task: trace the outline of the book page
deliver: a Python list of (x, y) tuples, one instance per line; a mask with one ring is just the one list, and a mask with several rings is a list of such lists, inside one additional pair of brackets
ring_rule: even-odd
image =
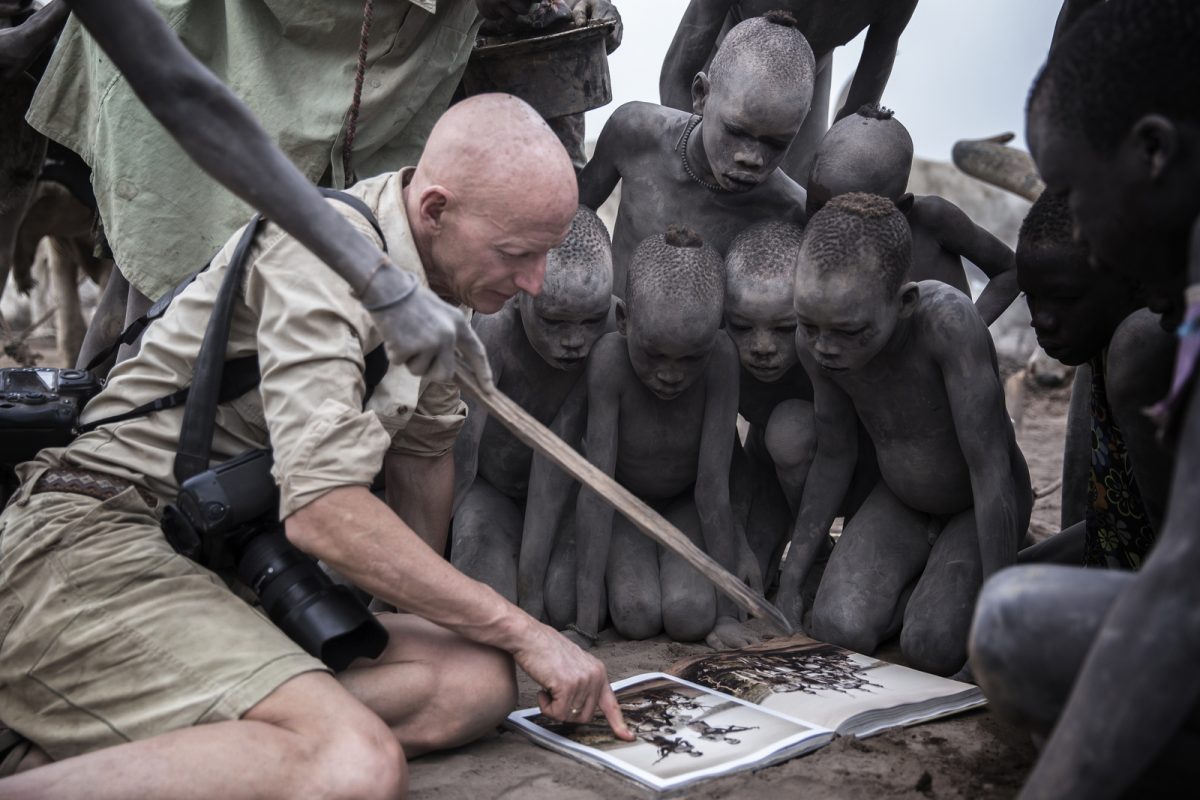
[(652, 673), (631, 678), (613, 685), (626, 722), (637, 738), (632, 742), (619, 741), (612, 733), (602, 715), (582, 724), (557, 723), (534, 709), (516, 712), (508, 717), (511, 725), (535, 738), (540, 743), (611, 768), (657, 789), (673, 788), (707, 777), (761, 765), (817, 747), (830, 740), (831, 731), (778, 715), (661, 673)]
[[(905, 724), (984, 702), (977, 687), (886, 662), (804, 637), (793, 637), (735, 651), (727, 651), (680, 661), (669, 670), (682, 678), (781, 713), (844, 732), (867, 733), (887, 728), (886, 719), (864, 731), (853, 730), (857, 718), (866, 713), (930, 703), (934, 706), (916, 717), (897, 712), (893, 724)], [(938, 700), (946, 700), (946, 708), (937, 708)]]

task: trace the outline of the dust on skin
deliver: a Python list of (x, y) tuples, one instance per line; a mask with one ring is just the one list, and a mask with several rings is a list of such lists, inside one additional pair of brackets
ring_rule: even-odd
[(812, 216), (832, 197), (852, 192), (877, 194), (892, 199), (908, 219), (912, 236), (911, 280), (938, 280), (971, 295), (963, 260), (969, 260), (987, 275), (989, 280), (975, 305), (985, 323), (991, 325), (1018, 295), (1014, 252), (990, 232), (973, 222), (958, 206), (935, 195), (914, 196), (906, 191), (913, 159), (913, 142), (908, 132), (890, 110), (868, 105), (841, 120), (830, 129), (818, 146), (807, 182), (807, 213)]
[(937, 282), (906, 282), (912, 244), (906, 221), (891, 201), (875, 195), (849, 194), (834, 199), (809, 222), (796, 277), (797, 349), (814, 385), (818, 448), (804, 493), (776, 604), (798, 625), (803, 613), (802, 584), (850, 484), (856, 458), (857, 418), (876, 447), (881, 478), (845, 529), (826, 567), (812, 610), (813, 636), (867, 654), (897, 631), (906, 660), (921, 670), (949, 675), (964, 666), (971, 610), (982, 579), (1015, 561), (1018, 543), (1027, 528), (1032, 502), (1028, 473), (1007, 415), (993, 349), (986, 329), (965, 294)]

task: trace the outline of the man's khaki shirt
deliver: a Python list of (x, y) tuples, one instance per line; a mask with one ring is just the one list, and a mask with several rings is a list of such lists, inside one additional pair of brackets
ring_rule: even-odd
[[(202, 265), (251, 214), (252, 210), (204, 173), (148, 112), (119, 72), (72, 16), (40, 83), (27, 118), (33, 127), (81, 155), (93, 169), (93, 186), (106, 234), (121, 273), (144, 295), (156, 299)], [(363, 15), (363, 0), (153, 0), (156, 7), (190, 51), (245, 102), (274, 141), (311, 182), (343, 188), (342, 148), (353, 88)], [(377, 175), (416, 163), (435, 121), (447, 108), (470, 55), (480, 20), (474, 0), (388, 0), (374, 3), (360, 113), (354, 144), (353, 168), (359, 176)]]
[[(251, 449), (270, 447), (274, 450), (274, 474), (281, 491), (281, 518), (288, 515), (336, 487), (371, 484), (387, 452), (434, 457), (449, 451), (467, 413), (456, 386), (420, 380), (401, 366), (392, 365), (371, 398), (368, 410), (363, 410), (365, 355), (383, 341), (371, 319), (346, 282), (276, 225), (266, 223), (255, 239), (243, 292), (235, 303), (226, 358), (257, 354), (262, 375), (259, 388), (218, 407), (213, 448), (214, 464)], [(123, 413), (191, 383), (193, 363), (240, 231), (228, 242), (206, 271), (175, 299), (164, 316), (147, 327), (139, 354), (114, 368), (105, 389), (86, 406), (83, 423)], [(78, 438), (64, 450), (44, 451), (38, 460), (96, 470), (126, 478), (153, 492), (161, 501), (172, 502), (178, 489), (173, 477), (173, 464), (183, 411), (180, 407), (101, 427)], [(407, 170), (363, 181), (349, 190), (372, 208), (383, 231), (392, 261), (427, 281), (405, 212), (401, 190), (412, 171)], [(379, 241), (367, 219), (342, 202), (328, 201), (365, 235)]]

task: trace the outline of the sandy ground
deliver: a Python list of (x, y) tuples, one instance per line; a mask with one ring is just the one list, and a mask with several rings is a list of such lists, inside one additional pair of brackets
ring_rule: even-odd
[[(840, 738), (816, 752), (763, 770), (716, 779), (682, 790), (679, 795), (694, 798), (752, 798), (802, 796), (840, 800), (865, 800), (884, 796), (900, 798), (1009, 798), (1016, 794), (1036, 755), (1027, 737), (985, 709), (862, 740)], [(504, 730), (466, 747), (416, 760), (410, 764), (411, 795), (419, 800), (475, 800), (479, 798), (585, 800), (650, 797), (653, 793), (614, 774), (538, 747), (518, 734)], [(1051, 390), (1026, 388), (1025, 413), (1018, 439), (1028, 461), (1035, 490), (1049, 486), (1059, 479), (1069, 388)], [(607, 631), (595, 652), (607, 665), (611, 681), (644, 672), (662, 670), (685, 656), (709, 651), (704, 645), (686, 645), (658, 639), (640, 642), (622, 641)], [(1057, 491), (1036, 502), (1030, 531), (1037, 540), (1057, 529), (1061, 500)], [(537, 686), (520, 675), (520, 707), (535, 706)], [(45, 355), (40, 365), (53, 365), (53, 339), (43, 336), (29, 343)], [(879, 653), (880, 657), (903, 663), (893, 642)], [(0, 355), (0, 366), (12, 366), (11, 360)]]
[[(863, 740), (841, 739), (816, 752), (773, 767), (713, 780), (683, 790), (680, 795), (693, 798), (760, 798), (780, 796), (864, 800), (885, 796), (900, 798), (1007, 798), (1015, 796), (1036, 755), (1027, 737), (985, 709)], [(418, 759), (410, 765), (412, 797), (442, 800), (553, 798), (564, 800), (609, 800), (627, 797), (652, 797), (653, 793), (617, 775), (538, 747), (518, 734), (506, 731), (455, 751)], [(1029, 387), (1025, 394), (1026, 411), (1018, 439), (1028, 461), (1035, 490), (1052, 485), (1060, 475), (1069, 388), (1046, 391)], [(641, 642), (618, 641), (609, 630), (594, 652), (606, 663), (611, 680), (663, 669), (682, 657), (709, 651), (703, 645), (685, 645), (658, 639)], [(1061, 507), (1058, 491), (1037, 502), (1030, 531), (1039, 539), (1056, 528)], [(521, 675), (521, 707), (534, 706), (537, 686)], [(894, 642), (878, 655), (903, 664)]]

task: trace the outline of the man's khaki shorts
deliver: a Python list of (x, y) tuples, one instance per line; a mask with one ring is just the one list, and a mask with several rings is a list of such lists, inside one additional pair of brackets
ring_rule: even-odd
[(216, 574), (175, 553), (165, 540), (155, 514), (132, 487), (105, 502), (73, 494), (49, 492), (29, 495), (30, 478), (0, 519), (0, 720), (44, 749), (55, 760), (201, 723), (237, 719), (294, 675), (326, 668), (231, 591)]

